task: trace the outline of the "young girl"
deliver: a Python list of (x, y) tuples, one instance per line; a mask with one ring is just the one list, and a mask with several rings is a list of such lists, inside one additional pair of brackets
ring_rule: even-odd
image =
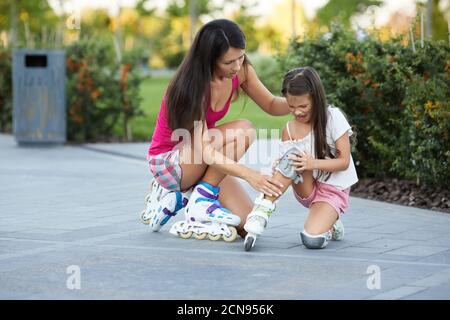
[[(350, 187), (358, 181), (354, 164), (350, 152), (350, 143), (349, 138), (353, 133), (343, 113), (337, 108), (327, 105), (325, 92), (319, 76), (312, 66), (290, 70), (284, 77), (282, 84), (282, 94), (286, 97), (290, 111), (294, 118), (287, 123), (282, 132), (282, 140), (280, 144), (280, 157), (274, 167), (274, 178), (285, 186), (283, 192), (292, 184), (295, 198), (310, 211), (300, 236), (304, 246), (311, 249), (324, 248), (330, 239), (335, 240), (341, 240), (344, 234), (343, 226), (339, 218), (347, 210), (349, 197)], [(245, 240), (245, 248), (248, 252), (255, 244), (256, 236), (261, 234), (267, 225), (268, 219), (275, 209), (275, 202), (279, 196), (267, 196), (262, 194), (255, 201), (254, 208), (248, 216), (244, 227), (248, 234)]]
[[(186, 220), (173, 225), (170, 232), (185, 238), (195, 236), (198, 240), (207, 237), (213, 241), (221, 237), (230, 242), (236, 238), (236, 226), (241, 236), (245, 236), (243, 224), (252, 208), (252, 201), (235, 177), (242, 178), (252, 185), (256, 190), (268, 194), (280, 193), (281, 185), (270, 176), (261, 174), (238, 163), (254, 139), (255, 133), (251, 123), (247, 120), (237, 120), (216, 126), (216, 122), (223, 118), (229, 109), (232, 98), (242, 89), (262, 110), (271, 115), (284, 115), (290, 113), (285, 97), (274, 97), (259, 80), (254, 70), (245, 55), (245, 36), (237, 25), (232, 21), (222, 19), (209, 22), (200, 29), (195, 38), (190, 49), (169, 85), (161, 106), (148, 154), (149, 164), (154, 179), (148, 206), (142, 218), (156, 231), (181, 209), (185, 207)], [(237, 143), (244, 138), (244, 144)]]

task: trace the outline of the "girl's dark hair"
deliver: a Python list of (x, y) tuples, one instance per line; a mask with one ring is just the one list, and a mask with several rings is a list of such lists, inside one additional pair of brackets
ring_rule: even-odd
[[(245, 50), (246, 44), (245, 36), (237, 24), (229, 20), (223, 19), (218, 19), (205, 24), (199, 31), (196, 36), (189, 51), (186, 55), (169, 85), (166, 94), (166, 107), (168, 124), (171, 129), (183, 128), (191, 130), (196, 120), (204, 120), (210, 98), (210, 84), (217, 59), (223, 55), (231, 47)], [(245, 55), (243, 65), (245, 72), (248, 61)]]
[[(285, 74), (282, 84), (281, 92), (284, 96), (288, 95), (298, 96), (306, 94), (310, 94), (313, 106), (312, 107), (312, 115), (311, 119), (315, 145), (315, 159), (322, 159), (329, 158), (334, 159), (338, 154), (339, 150), (333, 150), (337, 153), (335, 155), (331, 152), (331, 148), (328, 144), (326, 138), (326, 128), (328, 119), (327, 115), (328, 111), (328, 106), (326, 98), (325, 90), (321, 81), (320, 77), (314, 68), (310, 67), (302, 67), (291, 70)], [(325, 181), (326, 179), (327, 181), (331, 173), (327, 172)], [(325, 172), (319, 172), (319, 177), (323, 176)]]

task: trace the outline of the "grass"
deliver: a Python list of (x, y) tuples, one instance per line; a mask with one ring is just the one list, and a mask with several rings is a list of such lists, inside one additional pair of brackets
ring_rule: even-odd
[[(141, 87), (141, 95), (143, 99), (141, 104), (141, 108), (145, 113), (144, 117), (135, 118), (132, 122), (132, 126), (133, 136), (135, 140), (148, 141), (152, 136), (160, 106), (164, 93), (170, 80), (170, 77), (151, 77), (143, 81)], [(270, 135), (270, 129), (281, 129), (290, 118), (290, 115), (279, 117), (272, 116), (266, 113), (249, 98), (242, 93), (238, 100), (232, 103), (227, 114), (222, 120), (217, 123), (218, 125), (227, 122), (238, 119), (246, 119), (252, 122), (256, 129), (267, 129), (268, 138)]]

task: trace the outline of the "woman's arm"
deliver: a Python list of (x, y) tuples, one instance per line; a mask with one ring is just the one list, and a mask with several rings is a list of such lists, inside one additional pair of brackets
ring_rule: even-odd
[(339, 152), (336, 159), (316, 159), (308, 154), (304, 154), (300, 156), (289, 156), (293, 161), (297, 171), (314, 170), (318, 170), (328, 172), (333, 172), (342, 171), (346, 170), (349, 166), (350, 162), (350, 147), (349, 136), (347, 132), (336, 141), (336, 147)]
[[(225, 174), (244, 179), (256, 190), (270, 196), (282, 194), (280, 188), (284, 186), (281, 183), (274, 179), (270, 176), (261, 174), (257, 171), (249, 168), (229, 158), (214, 148), (211, 143), (206, 124), (204, 122), (202, 132), (202, 144), (194, 144), (195, 152), (201, 152), (203, 161), (214, 168)], [(199, 130), (202, 126), (198, 126), (201, 127), (193, 130)], [(197, 148), (201, 147), (201, 149)]]
[(259, 79), (252, 65), (248, 65), (246, 74), (243, 67), (238, 75), (242, 80), (241, 87), (248, 96), (263, 110), (267, 113), (272, 115), (277, 116), (285, 115), (289, 113), (288, 105), (284, 97), (277, 97), (272, 94), (264, 85)]

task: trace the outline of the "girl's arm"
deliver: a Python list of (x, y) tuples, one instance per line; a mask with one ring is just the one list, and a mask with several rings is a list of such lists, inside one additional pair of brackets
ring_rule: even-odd
[(336, 141), (336, 147), (339, 152), (336, 159), (314, 159), (311, 155), (307, 154), (296, 156), (292, 155), (290, 157), (293, 161), (297, 171), (301, 171), (309, 170), (307, 171), (316, 170), (331, 172), (344, 171), (349, 167), (350, 161), (350, 145), (349, 136), (347, 132)]
[(239, 73), (239, 78), (243, 80), (241, 84), (241, 87), (248, 96), (263, 110), (267, 113), (271, 115), (278, 116), (285, 115), (289, 113), (288, 105), (284, 97), (277, 97), (272, 94), (264, 85), (259, 79), (253, 67), (249, 63), (246, 74), (243, 67)]

